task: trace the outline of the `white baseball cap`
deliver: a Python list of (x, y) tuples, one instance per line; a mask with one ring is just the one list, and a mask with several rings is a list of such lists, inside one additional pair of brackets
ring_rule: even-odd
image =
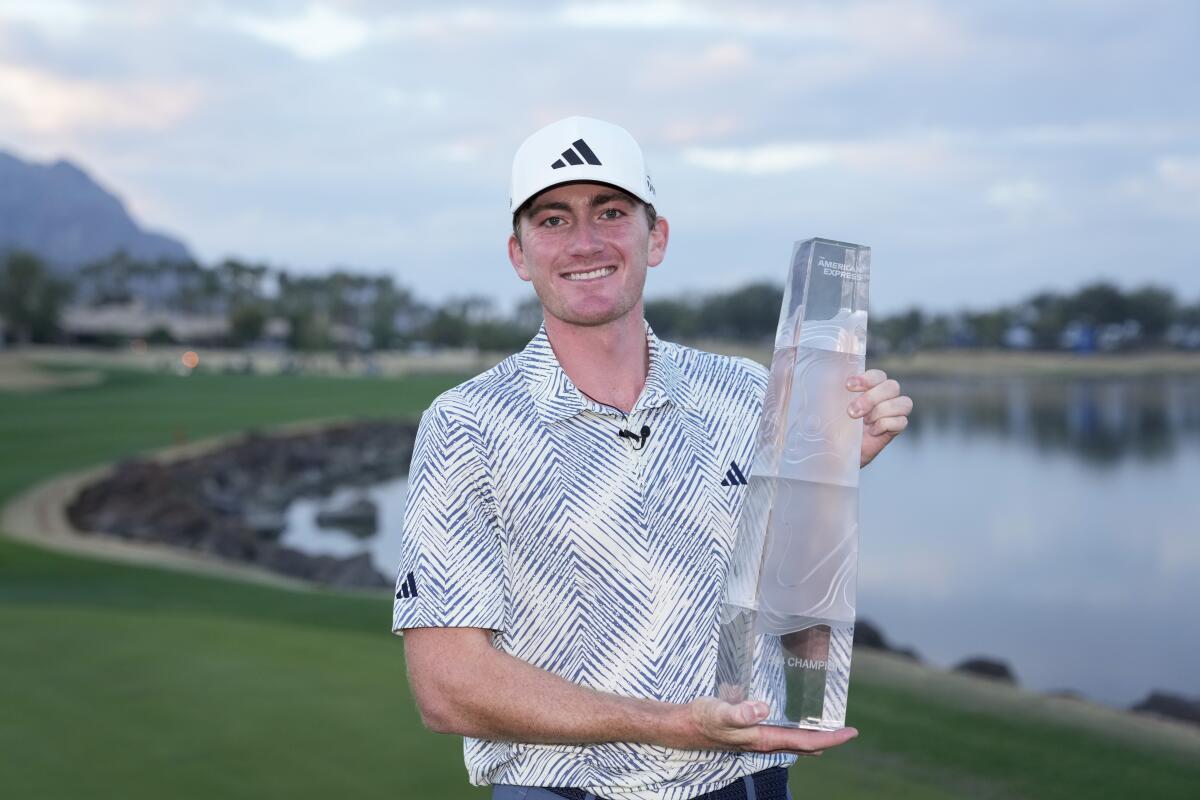
[(620, 188), (647, 204), (654, 203), (655, 192), (639, 145), (627, 131), (613, 124), (590, 118), (574, 116), (553, 123), (532, 134), (518, 149), (514, 157), (510, 190), (510, 212), (514, 213), (530, 198), (551, 187), (577, 181), (599, 182)]

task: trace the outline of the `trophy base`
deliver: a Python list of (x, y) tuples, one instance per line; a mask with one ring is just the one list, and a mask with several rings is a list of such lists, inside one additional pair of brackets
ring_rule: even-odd
[[(769, 717), (760, 724), (784, 727), (831, 731), (844, 727), (849, 685), (853, 624), (797, 618), (797, 629), (785, 634), (760, 633), (756, 629), (758, 611), (727, 605), (722, 629), (718, 676), (721, 697), (733, 702), (751, 698), (768, 700)], [(755, 644), (760, 648), (761, 670), (754, 670)]]

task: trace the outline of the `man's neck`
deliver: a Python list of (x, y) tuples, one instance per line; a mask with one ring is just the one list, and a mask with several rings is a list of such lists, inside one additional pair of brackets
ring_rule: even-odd
[(618, 320), (600, 326), (580, 326), (567, 323), (546, 314), (545, 323), (547, 335), (560, 366), (578, 389), (597, 402), (618, 408), (626, 413), (631, 411), (644, 387), (649, 367), (648, 348), (642, 314), (642, 306), (640, 302), (635, 308)]

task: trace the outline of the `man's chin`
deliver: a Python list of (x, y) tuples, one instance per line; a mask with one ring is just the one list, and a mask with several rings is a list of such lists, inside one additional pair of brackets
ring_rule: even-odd
[(585, 310), (573, 309), (565, 311), (560, 314), (553, 314), (560, 322), (581, 327), (600, 327), (620, 320), (629, 314), (632, 309), (589, 309)]

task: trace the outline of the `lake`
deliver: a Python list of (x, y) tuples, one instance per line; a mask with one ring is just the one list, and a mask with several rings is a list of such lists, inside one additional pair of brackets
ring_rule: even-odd
[[(1072, 690), (1104, 703), (1125, 707), (1143, 698), (1152, 687), (1200, 696), (1200, 445), (1200, 380), (1158, 377), (1121, 380), (991, 379), (908, 379), (903, 386), (917, 403), (910, 429), (862, 473), (859, 617), (879, 625), (891, 643), (915, 648), (924, 661), (946, 668), (976, 654), (1000, 658), (1012, 667), (1021, 685), (1039, 691)], [(301, 500), (290, 506), (284, 542), (307, 551), (346, 555), (368, 550), (383, 573), (393, 575), (399, 558), (398, 534), (407, 485), (402, 479), (366, 490), (380, 505), (380, 535), (364, 539), (315, 527), (314, 514), (327, 501)], [(355, 495), (358, 490), (341, 490), (331, 499), (335, 505)]]

